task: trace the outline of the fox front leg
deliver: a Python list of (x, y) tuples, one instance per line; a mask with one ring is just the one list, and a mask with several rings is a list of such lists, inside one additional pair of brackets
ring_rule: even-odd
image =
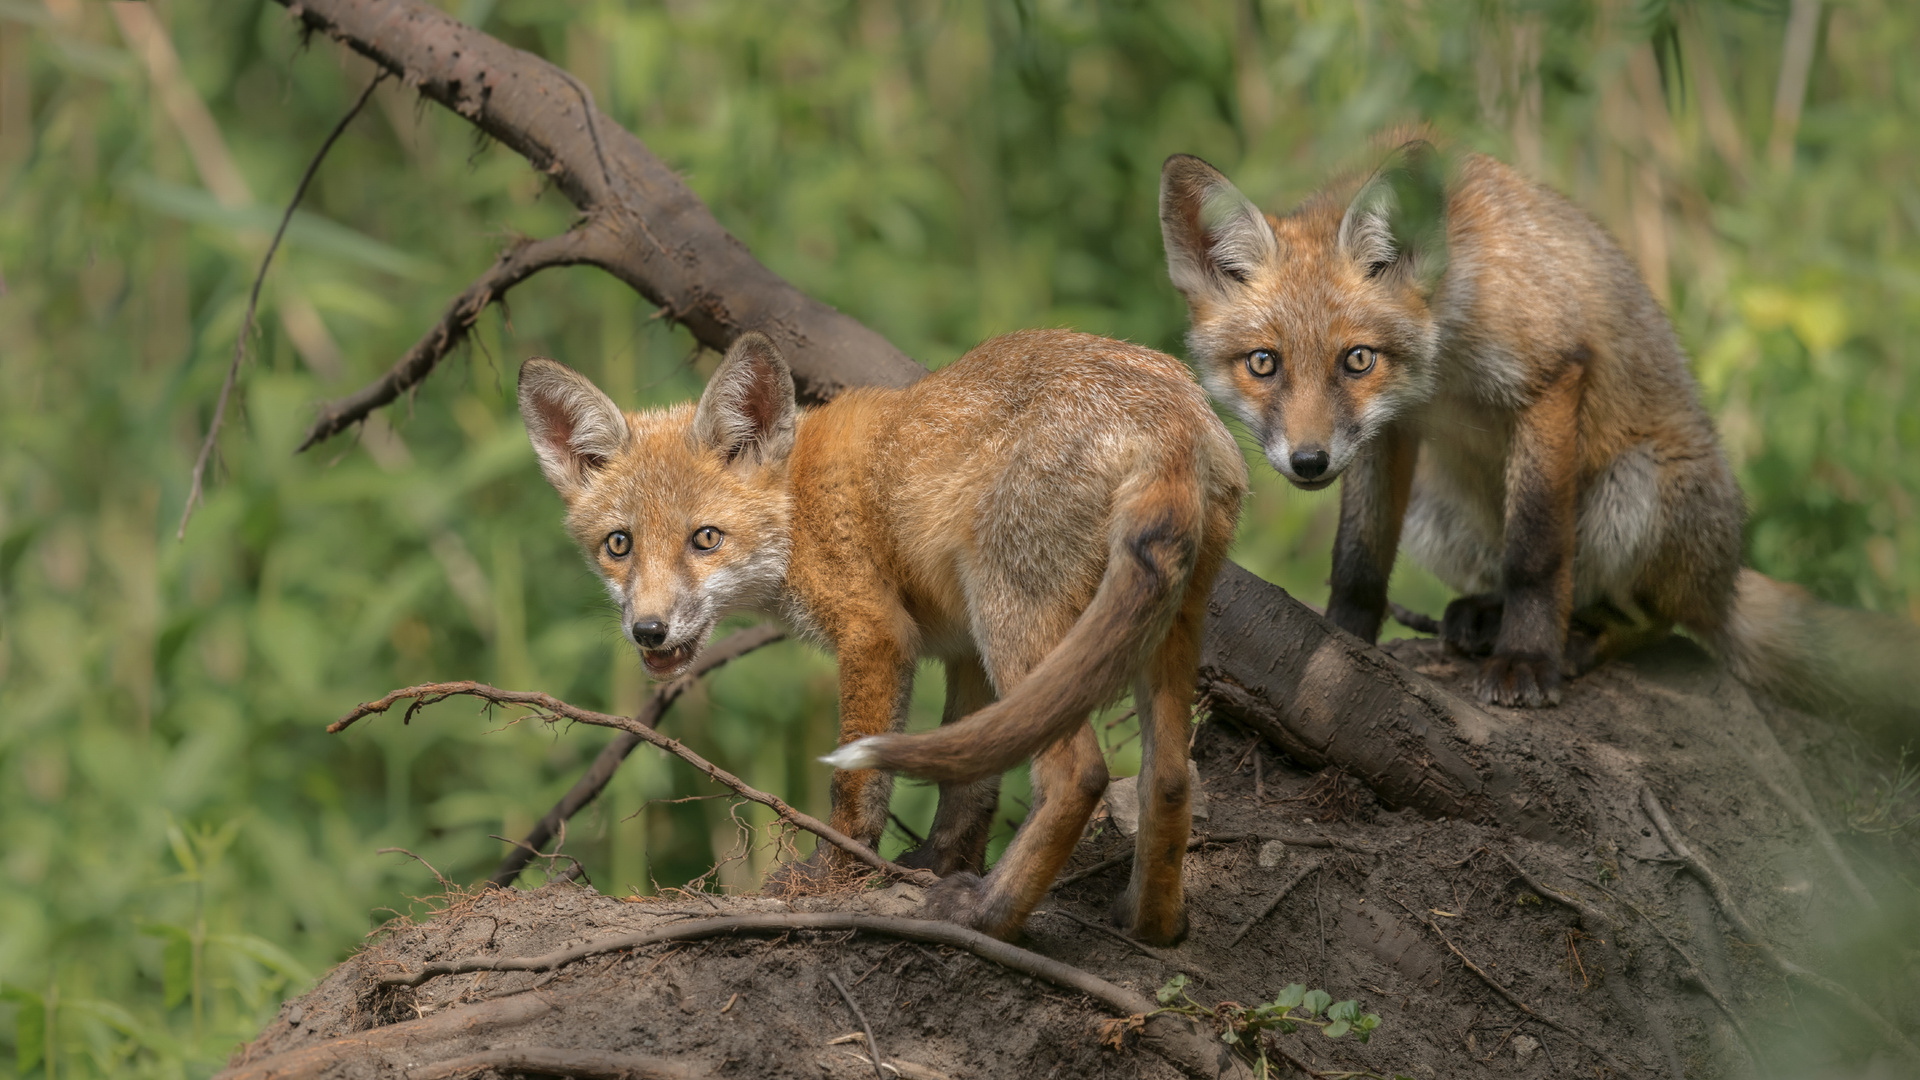
[(1341, 514), (1335, 544), (1327, 617), (1336, 625), (1370, 643), (1376, 641), (1387, 604), (1387, 589), (1410, 493), (1419, 444), (1413, 434), (1394, 425), (1381, 432), (1372, 446), (1355, 461), (1341, 481)]
[(1493, 653), (1483, 664), (1476, 691), (1483, 702), (1513, 707), (1539, 707), (1559, 704), (1563, 658), (1571, 615), (1576, 528), (1578, 416), (1587, 356), (1583, 348), (1564, 354), (1552, 379), (1516, 418), (1506, 471), (1504, 555), (1502, 570), (1504, 602)]

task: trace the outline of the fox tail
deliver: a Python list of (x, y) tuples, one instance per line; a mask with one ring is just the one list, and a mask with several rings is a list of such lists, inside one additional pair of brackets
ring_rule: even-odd
[(1149, 650), (1163, 639), (1195, 573), (1203, 537), (1205, 509), (1191, 459), (1146, 474), (1116, 493), (1106, 569), (1091, 601), (1065, 635), (1005, 697), (970, 716), (927, 733), (874, 735), (848, 744), (821, 760), (841, 769), (879, 769), (943, 783), (961, 783), (1001, 773), (1071, 733), (1095, 709), (1117, 698)]
[(1744, 568), (1737, 579), (1732, 610), (1723, 629), (1712, 642), (1729, 668), (1741, 681), (1795, 705), (1851, 719), (1868, 734), (1904, 736), (1920, 732), (1920, 627), (1896, 617), (1824, 604), (1797, 586), (1780, 582)]

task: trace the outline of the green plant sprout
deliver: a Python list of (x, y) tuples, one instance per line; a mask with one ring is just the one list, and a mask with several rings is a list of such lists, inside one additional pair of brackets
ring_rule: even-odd
[[(1228, 1001), (1210, 1009), (1187, 995), (1188, 978), (1178, 974), (1156, 991), (1162, 1012), (1208, 1018), (1220, 1031), (1222, 1041), (1234, 1047), (1253, 1064), (1262, 1080), (1274, 1074), (1263, 1036), (1267, 1033), (1292, 1034), (1304, 1026), (1317, 1028), (1327, 1039), (1352, 1036), (1365, 1044), (1382, 1021), (1376, 1013), (1362, 1013), (1356, 1000), (1333, 1001), (1329, 993), (1297, 983), (1287, 986), (1271, 1002), (1250, 1006)], [(1390, 1080), (1379, 1073), (1360, 1071), (1313, 1071), (1316, 1080)], [(1391, 1080), (1411, 1080), (1397, 1073)]]

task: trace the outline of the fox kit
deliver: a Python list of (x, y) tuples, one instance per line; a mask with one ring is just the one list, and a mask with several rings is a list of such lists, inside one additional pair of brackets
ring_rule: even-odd
[[(544, 473), (566, 502), (568, 527), (606, 584), (649, 673), (664, 679), (686, 668), (723, 614), (749, 610), (779, 616), (838, 653), (841, 727), (831, 824), (876, 846), (887, 818), (893, 771), (940, 782), (941, 799), (927, 843), (903, 860), (947, 876), (928, 898), (929, 912), (1005, 938), (1018, 930), (1075, 846), (1109, 778), (1087, 714), (1132, 684), (1139, 706), (1146, 799), (1133, 876), (1114, 913), (1137, 936), (1164, 944), (1186, 929), (1180, 870), (1189, 827), (1186, 732), (1208, 590), (1231, 540), (1247, 478), (1241, 454), (1180, 362), (1144, 348), (1066, 331), (1032, 331), (994, 339), (907, 389), (852, 389), (825, 406), (798, 412), (789, 367), (770, 339), (750, 332), (734, 343), (697, 405), (625, 414), (583, 376), (551, 360), (530, 359), (520, 371), (520, 408)], [(1033, 757), (1034, 810), (992, 873), (980, 878), (1000, 772)], [(918, 657), (939, 657), (947, 671), (944, 727), (922, 735), (899, 735)]]
[(1557, 703), (1562, 677), (1667, 632), (1675, 622), (1701, 636), (1743, 680), (1805, 703), (1836, 700), (1910, 710), (1912, 680), (1899, 684), (1920, 635), (1896, 620), (1833, 609), (1740, 565), (1744, 504), (1668, 320), (1622, 251), (1596, 222), (1563, 199), (1486, 156), (1466, 156), (1449, 178), (1426, 142), (1407, 142), (1372, 176), (1331, 186), (1285, 217), (1266, 217), (1213, 168), (1194, 156), (1172, 156), (1163, 167), (1160, 213), (1171, 279), (1189, 302), (1191, 356), (1209, 390), (1243, 420), (1275, 469), (1300, 489), (1319, 489), (1344, 476), (1327, 617), (1368, 642), (1377, 638), (1399, 544), (1463, 596), (1450, 603), (1439, 629), (1454, 647), (1485, 656), (1476, 691), (1485, 702), (1528, 707)]

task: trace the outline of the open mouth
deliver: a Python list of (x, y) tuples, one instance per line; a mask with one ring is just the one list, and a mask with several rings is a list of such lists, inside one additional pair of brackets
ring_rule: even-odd
[(640, 649), (644, 666), (649, 674), (657, 678), (669, 675), (686, 665), (693, 657), (697, 649), (697, 641), (690, 641), (670, 649)]

